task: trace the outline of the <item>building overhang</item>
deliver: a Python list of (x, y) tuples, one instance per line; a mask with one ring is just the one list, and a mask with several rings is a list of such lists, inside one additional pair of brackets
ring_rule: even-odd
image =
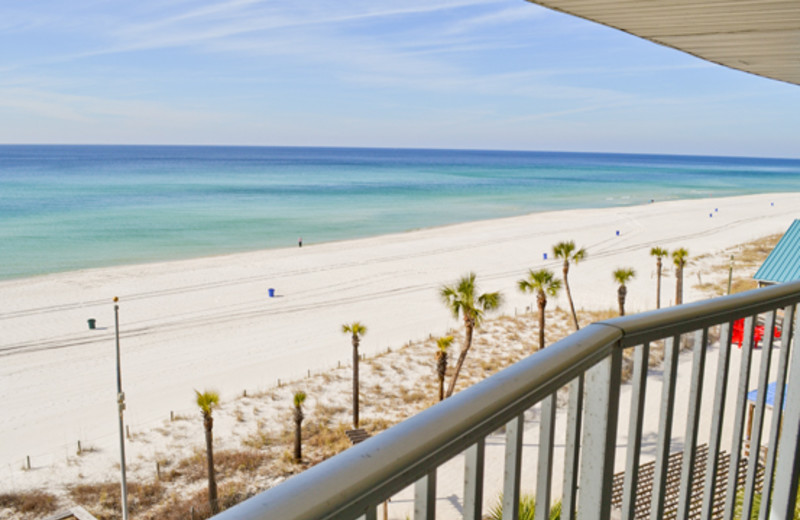
[(702, 59), (728, 67), (784, 82), (800, 85), (800, 1), (796, 0), (527, 0), (533, 3), (612, 27), (662, 45), (682, 51)]

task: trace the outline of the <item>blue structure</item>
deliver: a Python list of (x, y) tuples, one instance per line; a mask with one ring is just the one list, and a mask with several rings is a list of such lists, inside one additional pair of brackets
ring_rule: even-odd
[(753, 277), (761, 286), (800, 280), (800, 220), (795, 220)]

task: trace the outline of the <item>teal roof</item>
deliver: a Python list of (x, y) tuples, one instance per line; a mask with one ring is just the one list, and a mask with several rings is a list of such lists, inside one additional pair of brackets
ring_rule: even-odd
[(782, 283), (791, 281), (800, 280), (800, 220), (795, 220), (785, 233), (776, 246), (753, 277), (755, 280), (763, 282)]

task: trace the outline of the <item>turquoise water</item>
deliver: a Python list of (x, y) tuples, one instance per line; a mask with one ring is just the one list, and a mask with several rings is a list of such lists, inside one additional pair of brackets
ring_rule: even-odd
[(242, 147), (66, 146), (0, 146), (0, 280), (85, 268), (175, 259), (268, 248), (294, 246), (301, 235), (307, 244), (550, 210), (642, 204), (652, 199), (662, 200), (800, 190), (800, 160), (532, 152)]

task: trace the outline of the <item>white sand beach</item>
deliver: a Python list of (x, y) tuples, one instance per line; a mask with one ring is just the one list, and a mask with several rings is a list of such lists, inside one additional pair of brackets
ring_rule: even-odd
[[(361, 351), (368, 356), (459, 326), (439, 300), (437, 289), (472, 270), (483, 290), (502, 290), (507, 300), (501, 312), (512, 316), (535, 303), (534, 297), (517, 292), (516, 283), (531, 268), (552, 268), (560, 277), (561, 263), (552, 258), (551, 245), (570, 239), (587, 250), (588, 259), (570, 270), (570, 283), (578, 309), (616, 309), (616, 288), (611, 273), (617, 267), (633, 267), (638, 275), (628, 286), (628, 313), (655, 308), (655, 260), (649, 255), (650, 247), (687, 248), (692, 259), (768, 235), (782, 233), (800, 213), (800, 192), (665, 202), (630, 207), (550, 212), (318, 245), (309, 236), (302, 247), (144, 265), (96, 269), (0, 282), (0, 396), (4, 418), (0, 425), (0, 490), (11, 490), (71, 484), (65, 480), (117, 478), (118, 466), (113, 296), (119, 297), (125, 418), (133, 433), (157, 429), (171, 413), (195, 416), (194, 389), (216, 389), (224, 400), (273, 388), (279, 381), (291, 381), (350, 362), (350, 339), (341, 333), (341, 324), (357, 320), (368, 326)], [(129, 461), (156, 457), (170, 444), (151, 435), (146, 445), (132, 446)], [(671, 305), (675, 295), (671, 266), (665, 272), (661, 306)], [(692, 286), (703, 278), (703, 270), (695, 267), (685, 285), (687, 303), (701, 296)], [(214, 435), (223, 442), (238, 426), (235, 420), (219, 420)], [(90, 460), (74, 458), (77, 440), (94, 451)], [(203, 437), (194, 435), (180, 442), (199, 446)], [(87, 328), (89, 317), (97, 320), (97, 330)], [(551, 306), (567, 304), (563, 295)], [(30, 456), (32, 470), (22, 469)]]

